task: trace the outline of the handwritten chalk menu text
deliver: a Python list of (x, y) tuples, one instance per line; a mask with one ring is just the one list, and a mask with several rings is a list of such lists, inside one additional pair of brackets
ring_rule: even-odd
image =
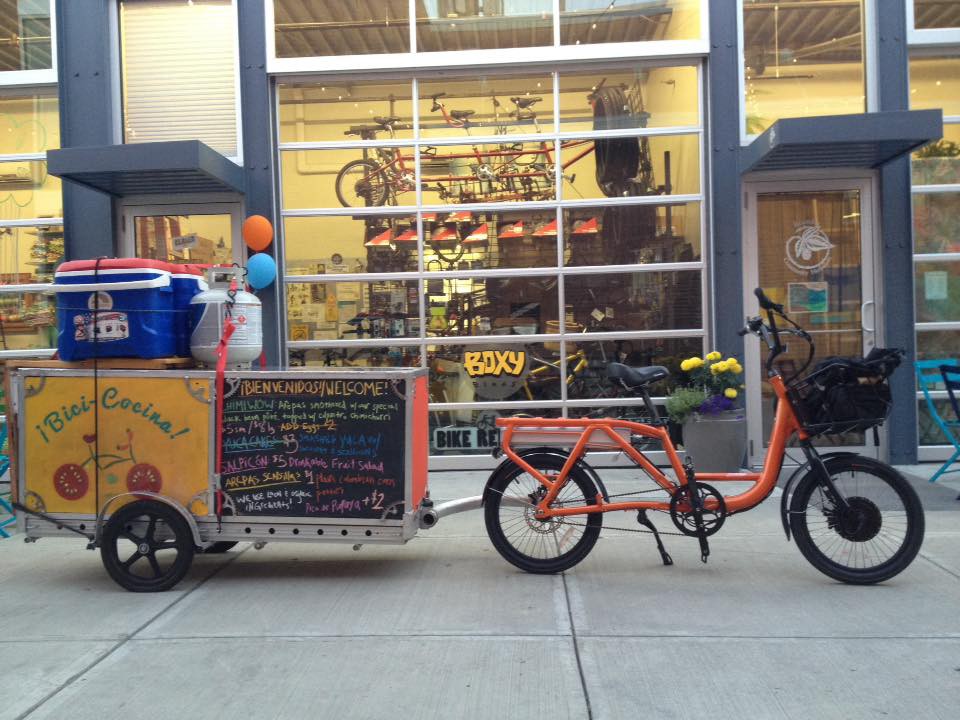
[(406, 381), (382, 379), (228, 379), (224, 399), (221, 482), (240, 515), (347, 518), (352, 519), (398, 519), (404, 511)]

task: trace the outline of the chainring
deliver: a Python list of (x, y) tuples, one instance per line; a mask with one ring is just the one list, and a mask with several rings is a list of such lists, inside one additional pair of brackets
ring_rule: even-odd
[[(705, 537), (713, 535), (723, 526), (727, 513), (724, 497), (717, 489), (707, 483), (697, 482), (696, 486), (703, 508), (701, 512)], [(676, 527), (685, 535), (697, 537), (698, 533), (694, 515), (691, 504), (688, 485), (683, 485), (672, 496), (669, 510), (671, 519)]]

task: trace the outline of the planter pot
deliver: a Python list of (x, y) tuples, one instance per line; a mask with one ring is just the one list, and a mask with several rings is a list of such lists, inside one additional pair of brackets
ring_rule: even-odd
[(693, 415), (683, 423), (683, 447), (687, 455), (692, 458), (695, 470), (699, 472), (736, 472), (742, 468), (746, 444), (746, 420), (743, 410), (735, 410), (715, 415)]

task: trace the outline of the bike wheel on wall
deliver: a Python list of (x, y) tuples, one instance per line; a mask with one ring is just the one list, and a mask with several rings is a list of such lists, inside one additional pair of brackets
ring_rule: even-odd
[(385, 175), (376, 161), (365, 159), (358, 159), (348, 163), (341, 168), (335, 180), (335, 189), (337, 197), (343, 206), (348, 207), (381, 206), (387, 201), (388, 191)]
[[(637, 176), (640, 159), (640, 146), (637, 138), (604, 138), (595, 140), (596, 182), (607, 197), (624, 195), (629, 181)], [(602, 87), (595, 92), (592, 103), (594, 116), (593, 130), (627, 129), (636, 127), (626, 96), (621, 88), (615, 87)]]

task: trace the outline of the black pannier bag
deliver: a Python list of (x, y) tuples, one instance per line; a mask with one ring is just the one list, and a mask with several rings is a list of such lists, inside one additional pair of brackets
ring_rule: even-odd
[(792, 388), (795, 404), (805, 429), (812, 435), (862, 432), (882, 424), (888, 418), (891, 408), (891, 396), (888, 379), (901, 362), (904, 351), (897, 349), (875, 348), (863, 359), (829, 357), (819, 362), (810, 374)]

